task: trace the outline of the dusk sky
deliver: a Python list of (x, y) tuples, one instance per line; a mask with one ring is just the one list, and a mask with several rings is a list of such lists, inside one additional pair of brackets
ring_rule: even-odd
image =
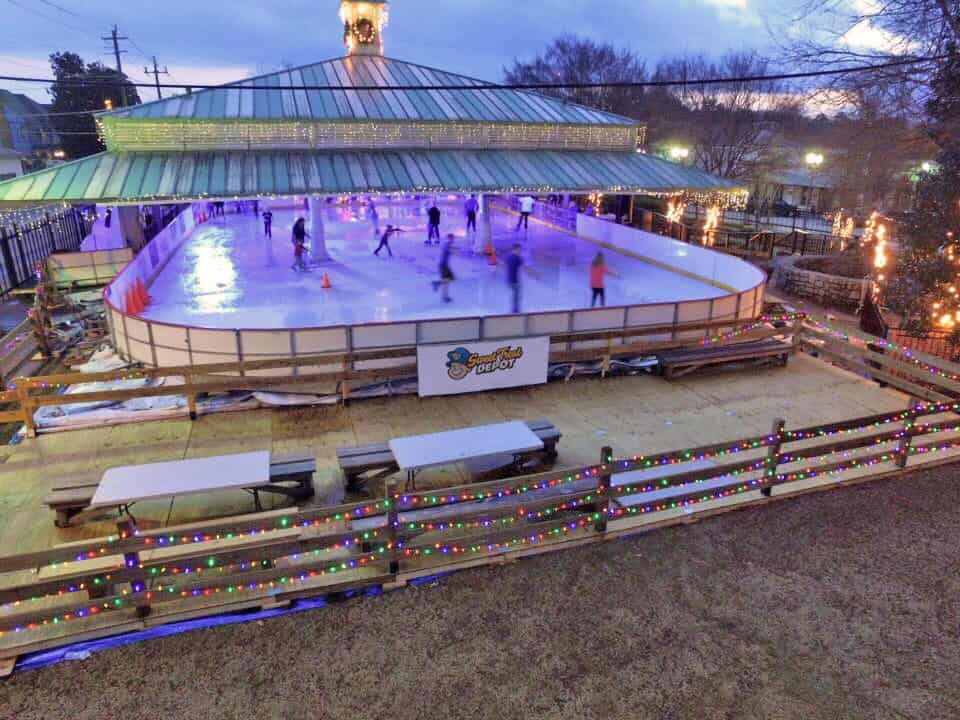
[[(219, 83), (279, 69), (284, 62), (299, 65), (343, 54), (337, 0), (266, 2), (262, 0), (172, 0), (119, 3), (114, 0), (0, 0), (0, 74), (49, 76), (48, 54), (58, 50), (73, 50), (86, 59), (114, 63), (100, 38), (115, 22), (132, 39), (123, 58), (126, 73), (138, 81), (149, 81), (142, 71), (148, 56), (154, 54), (171, 70), (170, 82)], [(390, 7), (390, 24), (385, 35), (388, 55), (493, 81), (501, 79), (503, 67), (515, 57), (530, 58), (559, 33), (572, 32), (635, 49), (652, 66), (661, 56), (686, 52), (721, 53), (729, 49), (771, 49), (770, 27), (776, 32), (790, 26), (801, 0), (669, 0), (588, 2), (584, 0), (541, 0), (535, 3), (506, 0), (467, 2), (460, 0), (395, 0)], [(0, 86), (46, 101), (44, 88), (0, 81)], [(142, 90), (143, 99), (155, 99), (152, 91)]]

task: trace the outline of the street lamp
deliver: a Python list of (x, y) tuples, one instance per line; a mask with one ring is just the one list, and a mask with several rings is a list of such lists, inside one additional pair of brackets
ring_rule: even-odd
[(824, 157), (822, 153), (814, 152), (808, 152), (805, 157), (805, 161), (808, 166), (815, 167), (820, 167), (824, 161)]
[(669, 148), (670, 158), (676, 161), (688, 159), (690, 154), (689, 148), (678, 146), (673, 146)]

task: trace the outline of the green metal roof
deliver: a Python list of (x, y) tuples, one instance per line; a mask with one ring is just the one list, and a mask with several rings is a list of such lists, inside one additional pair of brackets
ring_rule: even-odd
[(107, 152), (0, 183), (0, 204), (30, 204), (57, 201), (92, 203), (118, 202), (122, 203), (155, 202), (216, 197), (225, 198), (309, 194), (353, 194), (358, 193), (472, 191), (483, 192), (606, 192), (662, 194), (684, 191), (730, 192), (744, 189), (741, 185), (703, 172), (640, 153), (588, 151), (425, 150), (421, 151), (187, 152), (131, 153)]
[[(470, 121), (639, 126), (635, 120), (536, 93), (507, 89), (483, 90), (445, 89), (441, 90), (391, 89), (434, 86), (497, 85), (483, 81), (381, 56), (348, 56), (233, 83), (214, 89), (209, 89), (101, 114), (100, 120), (171, 119), (231, 120), (240, 119), (285, 120), (390, 120)], [(287, 90), (282, 88), (296, 86), (327, 86), (339, 88), (334, 90)], [(236, 84), (278, 88), (274, 91), (231, 88)], [(358, 90), (354, 87), (383, 87), (383, 91)]]

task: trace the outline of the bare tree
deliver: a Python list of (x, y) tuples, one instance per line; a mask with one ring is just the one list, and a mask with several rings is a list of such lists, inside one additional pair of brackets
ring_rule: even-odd
[[(630, 51), (565, 33), (554, 40), (544, 51), (527, 63), (515, 59), (512, 66), (504, 69), (505, 83), (570, 84), (640, 82), (646, 78), (645, 64)], [(643, 93), (642, 88), (573, 88), (553, 89), (544, 91), (559, 98), (630, 117), (637, 117)]]
[[(791, 62), (813, 69), (833, 69), (929, 57), (940, 57), (947, 53), (950, 46), (960, 44), (960, 0), (806, 0), (798, 17), (790, 25), (793, 33), (782, 39)], [(865, 88), (882, 94), (887, 113), (915, 119), (929, 98), (929, 82), (938, 67), (937, 62), (916, 65), (893, 67), (852, 75), (842, 75), (826, 81), (820, 87), (819, 102), (830, 102), (839, 107), (846, 106), (852, 95)]]
[[(737, 78), (767, 75), (770, 62), (755, 53), (733, 51), (715, 61), (702, 55), (663, 61), (656, 68), (654, 79), (684, 79), (692, 83), (671, 88), (671, 93), (680, 103), (685, 112), (686, 135), (692, 139), (697, 164), (706, 171), (728, 178), (742, 178), (752, 174), (755, 165), (763, 159), (776, 136), (777, 115), (792, 104), (785, 87), (777, 81), (744, 81)], [(735, 81), (715, 84), (694, 82), (715, 78), (727, 78)]]

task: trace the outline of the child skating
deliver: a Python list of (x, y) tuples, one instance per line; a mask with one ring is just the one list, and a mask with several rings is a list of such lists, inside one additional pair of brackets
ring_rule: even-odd
[(389, 240), (391, 235), (402, 232), (401, 228), (396, 228), (388, 223), (386, 230), (382, 236), (379, 245), (373, 254), (379, 257), (379, 253), (382, 249), (386, 248), (390, 257), (393, 257), (392, 251), (389, 244)]

